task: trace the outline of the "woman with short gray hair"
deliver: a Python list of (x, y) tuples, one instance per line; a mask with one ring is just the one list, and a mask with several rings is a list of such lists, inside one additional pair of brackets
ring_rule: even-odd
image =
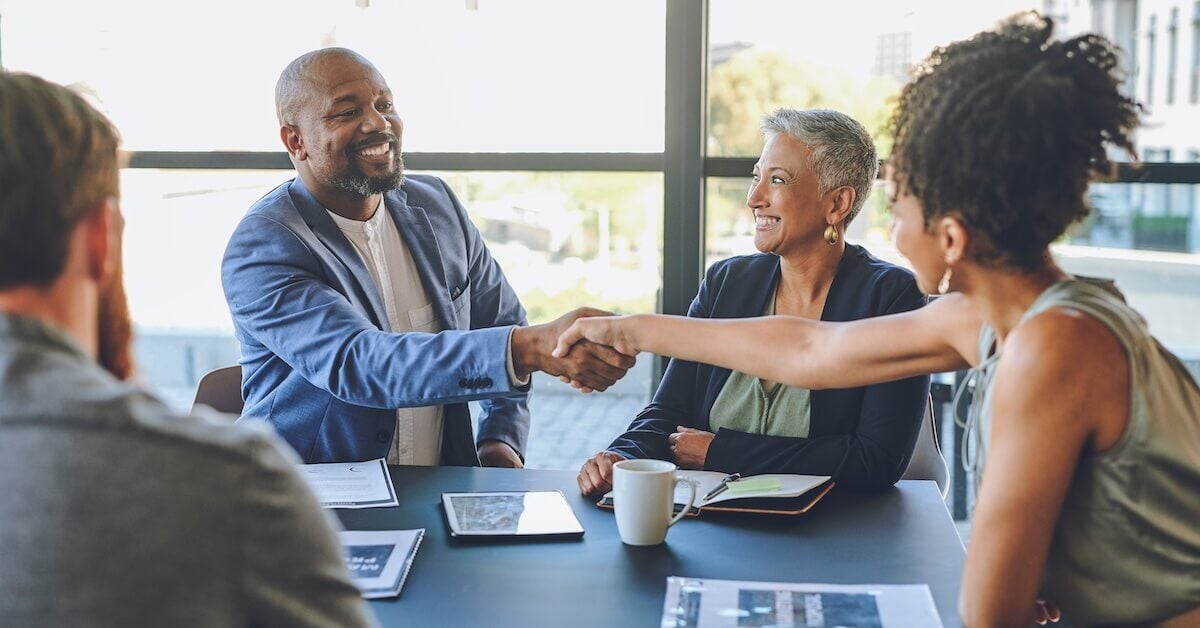
[[(762, 120), (765, 145), (753, 173), (746, 203), (755, 220), (755, 245), (759, 253), (720, 261), (711, 266), (689, 311), (691, 317), (738, 318), (777, 314), (843, 321), (914, 310), (926, 302), (909, 271), (877, 259), (861, 247), (845, 242), (846, 227), (865, 205), (879, 167), (872, 139), (860, 123), (838, 111), (780, 109)], [(877, 489), (893, 485), (907, 468), (927, 403), (929, 377), (919, 376), (883, 384), (838, 390), (809, 390), (764, 380), (736, 371), (673, 359), (652, 402), (635, 419), (627, 431), (584, 464), (577, 481), (583, 494), (610, 490), (613, 462), (629, 458), (655, 458), (673, 461), (681, 467), (743, 474), (790, 473), (833, 476), (838, 485), (856, 489)]]

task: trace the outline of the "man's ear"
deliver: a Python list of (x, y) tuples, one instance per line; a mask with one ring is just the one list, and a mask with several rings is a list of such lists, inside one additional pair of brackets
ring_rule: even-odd
[(280, 137), (287, 151), (292, 158), (298, 161), (302, 161), (306, 159), (307, 153), (304, 148), (304, 144), (298, 129), (294, 126), (285, 124), (280, 127)]
[(119, 219), (115, 211), (110, 205), (112, 201), (107, 199), (96, 204), (88, 210), (77, 228), (83, 231), (85, 262), (85, 268), (89, 277), (99, 284), (103, 284), (116, 267), (116, 262), (112, 258), (116, 244), (113, 238), (113, 230), (117, 225), (113, 222)]
[(955, 216), (943, 216), (937, 221), (936, 232), (943, 251), (944, 260), (947, 265), (953, 267), (965, 258), (970, 236), (968, 231), (960, 219)]

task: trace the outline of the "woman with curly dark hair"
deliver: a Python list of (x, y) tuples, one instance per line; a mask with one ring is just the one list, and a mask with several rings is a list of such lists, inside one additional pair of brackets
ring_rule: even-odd
[(898, 249), (912, 261), (921, 289), (945, 295), (914, 312), (841, 323), (782, 317), (720, 321), (651, 315), (579, 320), (560, 340), (560, 353), (581, 337), (606, 344), (628, 354), (644, 351), (726, 367), (785, 384), (813, 389), (854, 386), (970, 367), (975, 388), (968, 428), (978, 444), (974, 463), (982, 470), (960, 601), (962, 619), (970, 626), (1027, 626), (1040, 596), (1054, 602), (1074, 624), (1200, 625), (1200, 389), (1181, 364), (1150, 335), (1145, 323), (1109, 282), (1072, 277), (1055, 264), (1048, 246), (1088, 210), (1084, 195), (1090, 179), (1110, 174), (1109, 147), (1133, 153), (1131, 134), (1139, 119), (1140, 106), (1119, 93), (1113, 44), (1095, 34), (1054, 42), (1051, 19), (1024, 13), (974, 37), (934, 51), (903, 90), (892, 127), (896, 142), (887, 175), (894, 215), (893, 232)]

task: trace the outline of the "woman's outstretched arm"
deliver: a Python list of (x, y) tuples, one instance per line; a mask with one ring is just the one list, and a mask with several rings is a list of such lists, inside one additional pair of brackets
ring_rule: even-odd
[(978, 361), (976, 344), (981, 321), (973, 306), (959, 294), (945, 296), (916, 311), (846, 322), (826, 322), (796, 317), (778, 316), (744, 319), (700, 319), (661, 315), (640, 315), (579, 319), (560, 338), (555, 355), (565, 355), (574, 343), (584, 339), (607, 345), (630, 356), (644, 351), (680, 359), (707, 363), (793, 386), (814, 389), (855, 387), (929, 373), (958, 370)]

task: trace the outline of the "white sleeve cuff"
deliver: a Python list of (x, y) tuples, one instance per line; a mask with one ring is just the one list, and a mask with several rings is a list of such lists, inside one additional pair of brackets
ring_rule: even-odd
[(506, 364), (508, 375), (513, 386), (518, 387), (523, 387), (529, 384), (531, 377), (527, 375), (524, 379), (519, 378), (515, 371), (512, 352), (512, 335), (515, 327), (510, 329), (506, 351)]

